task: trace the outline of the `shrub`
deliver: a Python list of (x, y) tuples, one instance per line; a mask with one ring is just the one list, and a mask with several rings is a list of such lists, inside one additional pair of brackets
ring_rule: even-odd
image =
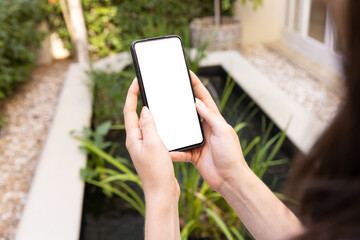
[(39, 44), (42, 37), (42, 34), (36, 31), (37, 24), (41, 21), (44, 15), (44, 10), (42, 2), (39, 0), (1, 0), (0, 3), (0, 81), (0, 100), (12, 94), (13, 91), (16, 86), (21, 83), (27, 81), (31, 70), (34, 66), (35, 60), (35, 55), (33, 51)]
[(132, 65), (118, 72), (109, 72), (101, 70), (92, 70), (88, 73), (91, 79), (91, 91), (93, 95), (93, 122), (94, 126), (98, 126), (102, 122), (110, 120), (115, 124), (123, 124), (123, 114), (122, 110), (124, 106), (126, 98), (127, 91), (131, 83), (135, 76), (134, 70)]
[[(180, 1), (176, 0), (153, 0), (149, 1), (143, 0), (138, 0), (134, 1), (130, 0), (103, 0), (99, 1), (87, 0), (82, 0), (85, 19), (88, 32), (89, 50), (93, 59), (100, 58), (121, 51), (128, 51), (130, 43), (137, 39), (149, 37), (149, 29), (156, 30), (164, 25), (168, 26), (168, 30), (166, 34), (179, 34), (189, 23), (194, 17), (213, 16), (213, 1), (189, 0)], [(65, 25), (61, 12), (59, 2), (56, 3), (50, 7), (51, 13), (49, 16), (51, 29), (57, 32), (63, 40), (67, 48), (71, 51), (70, 37)], [(231, 9), (229, 8), (223, 13), (226, 15), (231, 15)], [(233, 0), (227, 2), (233, 2)]]

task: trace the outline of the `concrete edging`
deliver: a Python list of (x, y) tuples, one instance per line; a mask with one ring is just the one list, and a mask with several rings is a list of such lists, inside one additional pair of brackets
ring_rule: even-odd
[[(16, 240), (31, 239), (44, 240), (53, 239), (66, 240), (79, 239), (84, 191), (84, 183), (80, 178), (79, 173), (80, 169), (86, 166), (86, 155), (78, 149), (79, 143), (70, 136), (70, 131), (75, 130), (80, 130), (85, 126), (90, 126), (92, 111), (92, 102), (90, 93), (87, 85), (89, 80), (86, 72), (88, 69), (78, 64), (73, 64), (69, 67), (64, 85), (59, 98), (58, 106), (37, 167), (17, 231)], [(98, 61), (93, 64), (94, 69), (102, 69), (112, 71), (118, 71), (130, 62), (130, 56), (126, 53), (121, 53)]]
[(219, 65), (223, 67), (243, 89), (276, 124), (280, 129), (285, 130), (287, 127), (287, 135), (292, 142), (304, 153), (308, 153), (313, 145), (320, 135), (326, 128), (326, 124), (318, 119), (313, 113), (296, 102), (275, 84), (270, 81), (266, 76), (259, 71), (237, 51), (224, 51), (220, 52), (213, 52), (199, 65), (204, 66), (212, 66)]

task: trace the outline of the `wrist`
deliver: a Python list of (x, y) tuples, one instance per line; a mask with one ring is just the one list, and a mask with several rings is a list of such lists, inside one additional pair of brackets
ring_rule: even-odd
[(247, 166), (249, 165), (240, 165), (237, 167), (232, 169), (228, 176), (224, 179), (224, 181), (221, 186), (220, 186), (218, 191), (221, 195), (225, 197), (225, 196), (234, 191), (234, 189), (241, 185), (240, 189), (242, 189), (246, 187), (246, 185), (251, 183), (251, 179), (254, 175), (253, 171)]
[(169, 201), (173, 202), (174, 201), (178, 202), (180, 195), (180, 188), (176, 180), (175, 180), (173, 184), (168, 184), (164, 186), (158, 186), (154, 187), (144, 186), (144, 189), (145, 201), (152, 201), (150, 202), (157, 201), (155, 202), (162, 201)]

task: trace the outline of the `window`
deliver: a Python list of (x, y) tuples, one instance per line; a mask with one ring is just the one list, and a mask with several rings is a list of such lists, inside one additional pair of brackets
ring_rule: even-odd
[(284, 12), (283, 37), (285, 42), (301, 54), (310, 59), (316, 62), (320, 65), (338, 75), (343, 76), (341, 66), (342, 57), (340, 53), (343, 48), (341, 38), (335, 31), (329, 10), (326, 5), (326, 2), (322, 0), (283, 0)]

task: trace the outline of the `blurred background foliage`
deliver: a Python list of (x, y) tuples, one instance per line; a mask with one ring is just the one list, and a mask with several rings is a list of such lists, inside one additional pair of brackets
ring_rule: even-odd
[[(213, 1), (189, 0), (180, 1), (176, 0), (154, 0), (150, 1), (142, 0), (101, 0), (97, 1), (89, 0), (82, 0), (83, 8), (88, 32), (89, 48), (92, 59), (97, 59), (123, 51), (127, 51), (131, 42), (136, 39), (151, 37), (150, 34), (156, 35), (164, 24), (172, 27), (167, 29), (169, 34), (182, 34), (192, 18), (213, 15)], [(45, 21), (49, 24), (50, 31), (57, 33), (68, 50), (73, 50), (69, 34), (61, 10), (59, 1), (37, 0), (0, 0), (0, 7), (0, 100), (10, 95), (18, 84), (27, 80), (36, 60), (35, 49), (40, 46), (41, 41), (45, 34), (37, 31), (37, 27), (40, 22)], [(232, 15), (231, 9), (227, 6), (233, 2), (233, 0), (224, 1), (224, 15)]]
[[(177, 34), (183, 36), (188, 30), (188, 26), (192, 18), (213, 15), (213, 2), (197, 0), (149, 0), (82, 0), (83, 9), (88, 33), (89, 47), (91, 58), (95, 60), (122, 51), (127, 51), (132, 40), (163, 35), (166, 24), (166, 34)], [(44, 36), (53, 32), (57, 33), (62, 40), (66, 49), (72, 52), (73, 48), (69, 34), (61, 10), (59, 0), (0, 0), (0, 100), (11, 95), (16, 87), (29, 79), (31, 69), (35, 68), (36, 58), (35, 51), (39, 46)], [(231, 5), (235, 0), (227, 0), (223, 2), (223, 15), (232, 15)], [(38, 25), (43, 21), (48, 22), (50, 32), (46, 33), (38, 31)], [(5, 117), (0, 115), (0, 127), (5, 124)]]
[[(97, 59), (121, 51), (128, 51), (130, 43), (137, 39), (148, 37), (149, 28), (153, 31), (165, 24), (171, 27), (168, 34), (179, 34), (185, 26), (188, 26), (191, 20), (196, 17), (209, 16), (213, 15), (213, 1), (189, 0), (177, 1), (179, 0), (153, 0), (149, 1), (145, 0), (101, 0), (97, 1), (89, 0), (82, 0), (83, 8), (88, 32), (89, 46), (90, 53), (93, 59)], [(50, 6), (50, 13), (48, 17), (52, 31), (56, 31), (63, 40), (67, 48), (72, 51), (71, 41), (64, 22), (59, 2), (57, 1)], [(232, 8), (227, 7), (235, 1), (233, 0), (224, 1), (224, 15), (232, 15)]]
[(12, 94), (15, 87), (20, 83), (27, 81), (30, 74), (30, 71), (34, 66), (36, 58), (35, 56), (34, 49), (39, 46), (42, 38), (44, 34), (37, 31), (37, 26), (44, 18), (46, 14), (46, 7), (41, 0), (1, 0), (0, 3), (0, 82), (0, 100)]

